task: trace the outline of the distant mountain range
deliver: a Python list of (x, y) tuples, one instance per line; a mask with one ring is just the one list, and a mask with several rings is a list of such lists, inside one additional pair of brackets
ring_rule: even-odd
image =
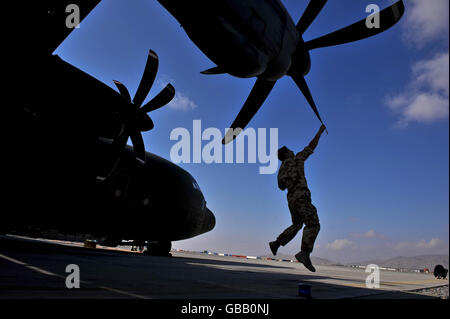
[(385, 260), (372, 260), (363, 262), (359, 262), (351, 263), (349, 264), (356, 265), (362, 265), (375, 264), (381, 267), (397, 268), (412, 269), (422, 269), (427, 268), (433, 271), (434, 267), (439, 264), (443, 266), (448, 269), (449, 267), (449, 255), (419, 255), (421, 256), (405, 257), (401, 256)]
[[(333, 261), (323, 258), (311, 256), (312, 263), (316, 265), (364, 265), (375, 264), (381, 267), (394, 268), (399, 268), (415, 270), (427, 268), (433, 271), (434, 267), (439, 264), (444, 266), (447, 270), (449, 267), (449, 255), (419, 255), (421, 256), (405, 257), (401, 256), (384, 260), (380, 259), (376, 260), (372, 260), (360, 262), (346, 263), (341, 263)], [(270, 255), (272, 254), (261, 256), (264, 257), (269, 257), (279, 259), (295, 260), (294, 255), (282, 254), (278, 253), (276, 256)]]

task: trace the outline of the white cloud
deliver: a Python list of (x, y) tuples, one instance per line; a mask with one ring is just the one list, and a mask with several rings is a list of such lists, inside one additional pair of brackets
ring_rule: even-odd
[(427, 242), (424, 240), (420, 240), (416, 245), (417, 248), (432, 249), (436, 248), (443, 244), (443, 241), (437, 238), (434, 238)]
[(406, 7), (404, 21), (403, 25), (404, 37), (406, 41), (415, 45), (418, 47), (423, 47), (426, 43), (439, 37), (444, 38), (448, 36), (449, 18), (449, 0), (408, 0), (405, 5)]
[(331, 243), (328, 243), (326, 246), (327, 249), (336, 250), (342, 250), (346, 248), (350, 248), (354, 247), (354, 243), (352, 241), (345, 239), (337, 239)]
[[(177, 90), (175, 86), (176, 93), (174, 98), (167, 106), (170, 108), (185, 111), (191, 110), (197, 108), (198, 106), (197, 104), (182, 92)], [(170, 84), (175, 85), (175, 80), (174, 80), (170, 77), (166, 75), (162, 75), (160, 80), (156, 81), (161, 89), (165, 87), (167, 83), (172, 83)]]
[(445, 242), (438, 238), (434, 238), (429, 241), (424, 240), (424, 239), (414, 242), (408, 241), (404, 241), (397, 244), (394, 247), (395, 250), (406, 251), (413, 250), (424, 253), (435, 250), (439, 250), (443, 248), (445, 248)]
[(361, 238), (379, 238), (383, 239), (386, 237), (383, 235), (378, 233), (373, 230), (369, 230), (369, 231), (360, 234), (358, 233), (351, 234), (352, 237)]
[[(440, 120), (449, 118), (449, 55), (448, 51), (436, 55), (430, 59), (423, 60), (414, 64), (411, 69), (412, 78), (405, 91), (395, 96), (388, 97), (385, 102), (391, 109), (399, 114), (400, 118), (397, 123), (397, 127), (405, 127), (412, 122), (431, 123)], [(429, 44), (430, 41), (437, 40), (444, 40), (448, 43), (449, 25), (449, 0), (408, 0), (405, 4), (406, 8), (405, 15), (403, 19), (403, 35), (405, 40), (409, 43), (421, 48)]]
[(442, 119), (448, 118), (449, 114), (449, 104), (448, 99), (440, 95), (434, 94), (424, 93), (420, 93), (413, 96), (408, 103), (404, 105), (402, 112), (403, 118), (397, 123), (401, 126), (404, 126), (413, 121), (427, 123), (431, 123), (437, 120)]
[(167, 106), (171, 108), (185, 111), (194, 109), (198, 107), (198, 105), (181, 92), (177, 92), (174, 98)]
[(429, 89), (436, 93), (441, 94), (448, 96), (449, 94), (449, 52), (436, 54), (432, 59), (419, 61), (413, 67), (413, 75), (415, 79), (413, 84), (417, 87), (424, 87)]
[(411, 122), (431, 123), (438, 120), (447, 119), (449, 116), (449, 52), (436, 54), (432, 59), (429, 59), (420, 61), (414, 64), (412, 68), (412, 79), (405, 92), (395, 96), (388, 97), (385, 102), (392, 110), (400, 114), (400, 118), (397, 124), (400, 127), (405, 127)]

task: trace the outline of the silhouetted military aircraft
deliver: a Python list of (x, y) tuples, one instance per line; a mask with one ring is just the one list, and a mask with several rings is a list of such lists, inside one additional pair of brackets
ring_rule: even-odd
[[(401, 0), (380, 12), (380, 28), (367, 28), (365, 19), (337, 31), (310, 41), (303, 41), (303, 35), (324, 7), (328, 0), (311, 0), (299, 22), (296, 25), (280, 0), (184, 0), (158, 0), (181, 24), (190, 38), (217, 66), (201, 73), (206, 74), (217, 74), (226, 73), (243, 78), (257, 77), (256, 83), (243, 107), (231, 127), (244, 129), (262, 105), (273, 88), (277, 80), (287, 75), (292, 77), (318, 118), (322, 121), (304, 77), (310, 72), (311, 62), (309, 51), (319, 48), (338, 45), (359, 40), (373, 36), (390, 28), (400, 19), (404, 12), (404, 5)], [(224, 139), (224, 144), (231, 141), (236, 137), (230, 129)]]
[[(215, 225), (215, 216), (206, 206), (206, 201), (195, 179), (186, 171), (174, 164), (146, 151), (141, 133), (151, 130), (155, 126), (147, 113), (157, 110), (171, 101), (175, 94), (175, 89), (169, 84), (149, 102), (142, 105), (155, 79), (158, 67), (158, 55), (150, 50), (142, 79), (133, 100), (124, 84), (114, 80), (118, 92), (68, 63), (52, 53), (69, 34), (72, 29), (67, 28), (65, 21), (68, 15), (66, 9), (69, 4), (78, 4), (81, 11), (81, 21), (101, 0), (48, 0), (31, 3), (24, 11), (23, 21), (40, 21), (39, 26), (34, 28), (27, 25), (15, 47), (17, 72), (21, 79), (20, 88), (24, 94), (15, 97), (14, 104), (19, 104), (20, 111), (11, 131), (12, 149), (8, 156), (13, 174), (7, 181), (9, 210), (2, 213), (0, 232), (38, 236), (51, 230), (64, 234), (69, 233), (88, 234), (101, 240), (102, 245), (117, 246), (124, 240), (132, 240), (136, 246), (147, 246), (149, 254), (167, 255), (171, 248), (171, 241), (187, 239), (212, 230)], [(133, 147), (126, 144), (130, 137)]]

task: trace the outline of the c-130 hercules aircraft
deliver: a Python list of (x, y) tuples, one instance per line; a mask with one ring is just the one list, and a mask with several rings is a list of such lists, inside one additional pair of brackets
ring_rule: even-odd
[[(156, 76), (157, 54), (150, 51), (146, 68), (137, 92), (133, 100), (123, 84), (115, 80), (119, 93), (51, 54), (72, 31), (65, 26), (68, 4), (77, 4), (81, 11), (81, 21), (101, 0), (48, 0), (30, 3), (22, 15), (23, 21), (40, 21), (39, 27), (27, 27), (18, 39), (16, 60), (23, 78), (27, 79), (22, 86), (27, 94), (18, 101), (22, 108), (13, 142), (15, 155), (12, 159), (19, 172), (20, 187), (15, 180), (10, 181), (12, 193), (10, 198), (17, 209), (36, 213), (26, 217), (19, 214), (5, 216), (3, 231), (30, 229), (57, 229), (63, 232), (89, 233), (105, 239), (103, 244), (115, 246), (125, 239), (132, 239), (138, 244), (146, 243), (150, 253), (165, 255), (170, 249), (170, 241), (189, 238), (211, 230), (215, 223), (214, 215), (208, 208), (198, 185), (190, 174), (173, 164), (145, 151), (141, 132), (153, 129), (153, 123), (146, 113), (164, 106), (173, 98), (174, 88), (169, 85), (153, 100), (140, 108)], [(380, 12), (381, 28), (368, 29), (363, 20), (346, 28), (305, 43), (302, 36), (326, 4), (327, 0), (311, 0), (300, 21), (295, 24), (280, 0), (158, 0), (181, 24), (191, 39), (218, 66), (202, 73), (207, 74), (227, 73), (241, 78), (258, 77), (255, 86), (231, 128), (244, 128), (259, 109), (279, 78), (288, 75), (292, 77), (319, 118), (319, 113), (304, 78), (311, 66), (309, 50), (359, 40), (385, 31), (400, 19), (404, 11), (402, 0)], [(133, 149), (125, 145), (128, 136), (133, 141)], [(235, 136), (227, 134), (223, 142), (230, 142)]]

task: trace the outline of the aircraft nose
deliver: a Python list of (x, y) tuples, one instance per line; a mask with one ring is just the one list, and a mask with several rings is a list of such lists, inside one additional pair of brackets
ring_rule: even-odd
[(205, 217), (203, 223), (201, 232), (204, 233), (211, 231), (215, 226), (216, 220), (214, 215), (212, 211), (206, 207), (205, 208)]

